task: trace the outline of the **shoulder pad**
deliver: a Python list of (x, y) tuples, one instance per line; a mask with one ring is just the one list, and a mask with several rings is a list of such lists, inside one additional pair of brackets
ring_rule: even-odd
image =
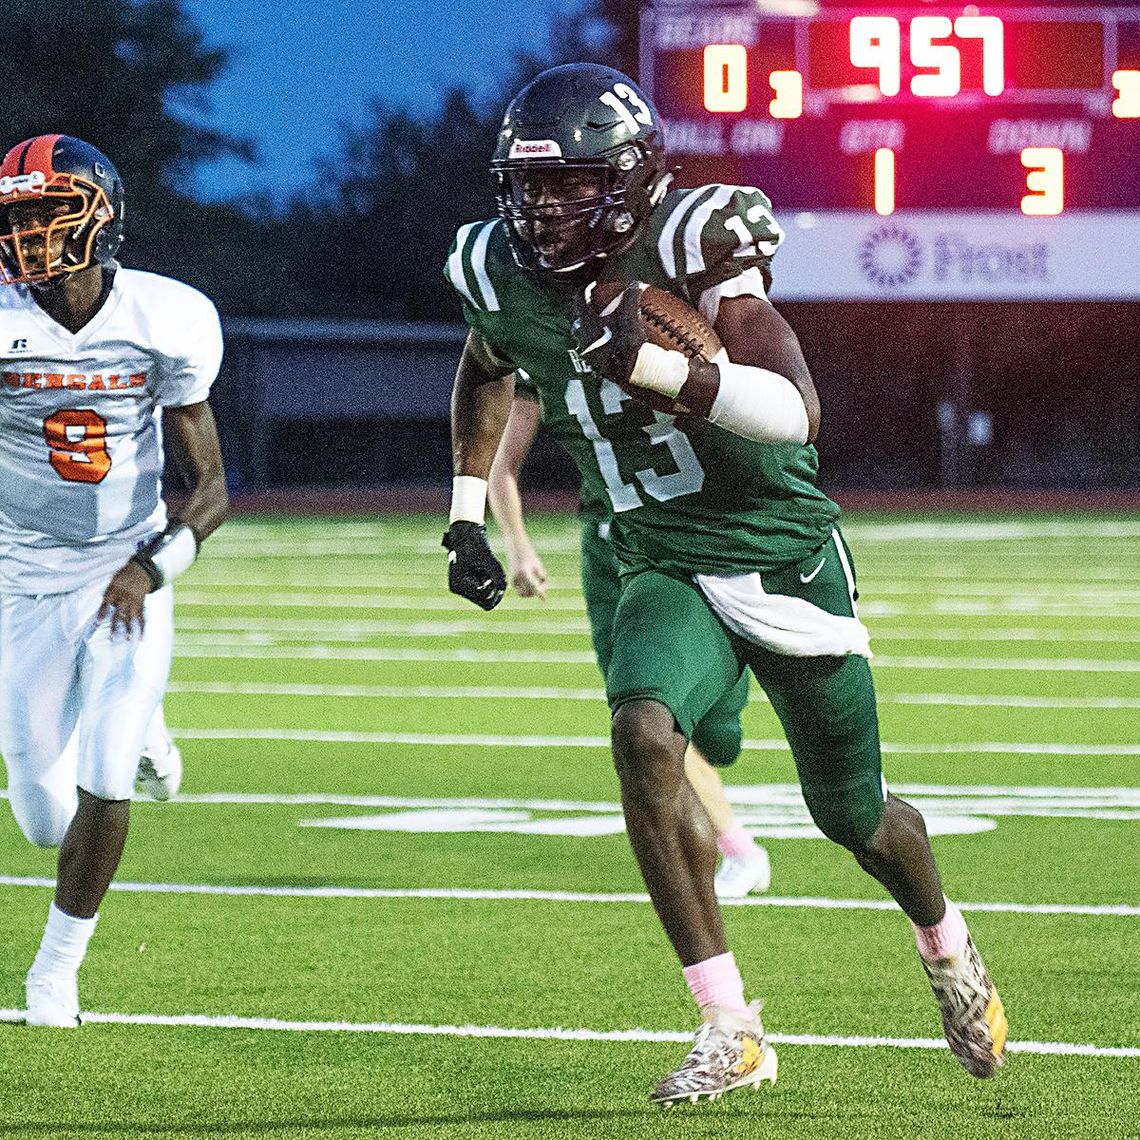
[(494, 312), (501, 308), (498, 292), (494, 284), (501, 255), (497, 242), (493, 248), (491, 240), (501, 225), (501, 219), (496, 219), (465, 224), (457, 232), (444, 267), (444, 275), (460, 294), (466, 304), (477, 311)]
[(694, 302), (704, 289), (732, 278), (755, 266), (768, 278), (770, 260), (785, 237), (773, 215), (770, 200), (757, 188), (712, 183), (695, 189), (671, 191), (658, 209), (663, 221), (657, 228), (657, 254), (666, 276), (677, 283), (682, 294)]

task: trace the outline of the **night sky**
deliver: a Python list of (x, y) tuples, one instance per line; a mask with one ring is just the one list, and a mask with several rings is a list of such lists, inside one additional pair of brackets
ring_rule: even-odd
[(217, 198), (263, 189), (280, 197), (303, 186), (312, 175), (312, 159), (335, 150), (338, 122), (361, 123), (373, 98), (415, 112), (430, 112), (448, 87), (459, 84), (493, 103), (508, 95), (498, 90), (498, 79), (513, 49), (546, 49), (551, 15), (576, 10), (576, 0), (466, 0), (460, 5), (411, 0), (184, 0), (186, 9), (202, 29), (209, 45), (231, 49), (231, 67), (213, 87), (211, 125), (254, 139), (262, 157), (257, 167), (231, 161), (202, 169), (197, 188), (202, 195)]

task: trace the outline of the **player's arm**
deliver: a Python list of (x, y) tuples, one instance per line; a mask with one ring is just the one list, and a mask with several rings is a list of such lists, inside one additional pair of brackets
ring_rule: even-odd
[(189, 497), (182, 506), (176, 519), (172, 519), (168, 531), (183, 525), (190, 530), (199, 546), (225, 520), (229, 505), (222, 455), (215, 420), (209, 404), (204, 401), (187, 406), (164, 408), (163, 425), (165, 446), (189, 491)]
[(586, 296), (574, 328), (579, 353), (596, 372), (623, 386), (646, 389), (684, 405), (690, 412), (744, 438), (762, 442), (811, 442), (819, 428), (819, 401), (795, 334), (766, 299), (751, 295), (730, 296), (721, 300), (714, 326), (724, 347), (711, 362), (650, 342), (640, 308), (641, 283), (633, 283), (599, 311)]
[[(807, 421), (806, 442), (814, 441), (819, 431), (821, 411), (818, 395), (796, 334), (769, 301), (752, 295), (742, 295), (721, 299), (714, 326), (721, 340), (730, 362), (772, 374), (791, 383), (803, 403)], [(745, 374), (742, 381), (746, 384), (755, 379)], [(789, 394), (784, 390), (781, 397), (790, 403)], [(724, 370), (721, 368), (720, 385), (724, 386)], [(795, 408), (792, 404), (790, 419), (794, 419)]]
[(191, 492), (178, 517), (172, 517), (165, 531), (143, 547), (117, 571), (105, 591), (98, 618), (110, 617), (113, 631), (122, 627), (127, 633), (144, 628), (145, 595), (164, 586), (188, 568), (196, 558), (201, 542), (219, 526), (229, 510), (223, 463), (215, 421), (209, 405), (204, 401), (181, 407), (168, 407), (163, 410), (163, 433), (166, 448)]
[(460, 359), (453, 388), (451, 406), (453, 458), (453, 488), (449, 525), (442, 542), (449, 552), (449, 589), (489, 611), (500, 602), (506, 587), (505, 575), (487, 542), (484, 522), (489, 475), (512, 406), (514, 365), (501, 359), (478, 333), (470, 331)]
[(516, 394), (501, 441), (490, 472), (488, 495), (492, 513), (506, 542), (508, 578), (518, 594), (525, 597), (535, 596), (544, 597), (547, 577), (545, 567), (534, 548), (526, 529), (519, 489), (519, 476), (537, 435), (541, 420), (541, 410), (537, 401)]

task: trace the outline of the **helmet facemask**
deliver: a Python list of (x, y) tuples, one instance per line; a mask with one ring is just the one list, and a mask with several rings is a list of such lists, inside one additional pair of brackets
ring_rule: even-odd
[(662, 180), (659, 166), (640, 144), (630, 143), (611, 155), (595, 159), (539, 160), (520, 158), (494, 161), (491, 169), (497, 180), (496, 199), (498, 213), (506, 222), (507, 235), (514, 257), (524, 269), (569, 274), (625, 250), (635, 240), (648, 213), (660, 196), (657, 189)]
[(58, 282), (96, 263), (96, 240), (100, 232), (115, 216), (104, 188), (75, 174), (55, 174), (46, 179), (38, 171), (14, 178), (0, 178), (0, 284), (25, 283), (41, 287)]

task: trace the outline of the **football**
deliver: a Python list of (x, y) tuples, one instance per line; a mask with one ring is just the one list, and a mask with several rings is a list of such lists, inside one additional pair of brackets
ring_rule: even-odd
[[(666, 349), (679, 351), (691, 359), (710, 361), (723, 347), (717, 332), (699, 311), (682, 299), (666, 290), (650, 285), (642, 290), (639, 307), (646, 340)], [(670, 414), (683, 414), (691, 410), (680, 398), (675, 400), (647, 389), (631, 385), (620, 385), (640, 403)], [(600, 312), (616, 298), (630, 282), (607, 281), (596, 284), (590, 299), (593, 308)]]

